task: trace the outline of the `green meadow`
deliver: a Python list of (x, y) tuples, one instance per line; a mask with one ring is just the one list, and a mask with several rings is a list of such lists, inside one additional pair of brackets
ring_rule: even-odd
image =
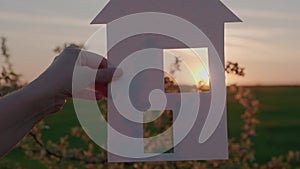
[[(257, 116), (260, 122), (257, 128), (257, 134), (254, 140), (254, 147), (256, 160), (260, 163), (268, 162), (273, 156), (286, 155), (289, 150), (300, 150), (300, 87), (294, 87), (290, 86), (288, 87), (250, 87), (253, 93), (260, 102), (260, 110)], [(50, 128), (43, 131), (43, 140), (45, 141), (50, 140), (57, 141), (60, 137), (70, 133), (71, 128), (79, 125), (77, 118), (72, 105), (72, 101), (69, 100), (62, 111), (46, 118), (46, 124), (50, 126)], [(235, 101), (232, 95), (228, 95), (228, 122), (229, 138), (236, 137), (234, 138), (239, 139), (241, 130), (242, 122), (240, 117), (243, 112), (243, 108)], [(33, 168), (41, 169), (43, 168), (39, 162), (32, 160), (25, 156), (25, 155), (20, 148), (16, 148), (9, 153), (2, 159), (0, 161), (0, 169), (3, 169), (8, 167), (15, 163), (19, 163), (24, 168), (35, 169)], [(71, 137), (70, 140), (70, 144), (77, 147), (84, 146), (83, 143)]]

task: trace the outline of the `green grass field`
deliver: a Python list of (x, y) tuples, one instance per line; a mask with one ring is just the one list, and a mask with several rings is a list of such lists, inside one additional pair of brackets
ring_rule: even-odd
[[(260, 121), (257, 131), (257, 135), (254, 140), (254, 148), (256, 152), (256, 160), (262, 163), (270, 160), (272, 156), (277, 156), (285, 154), (290, 150), (300, 150), (300, 87), (251, 87), (252, 91), (259, 100), (261, 104), (260, 112), (257, 116)], [(50, 140), (57, 141), (60, 137), (70, 133), (70, 129), (75, 126), (78, 126), (79, 124), (73, 109), (72, 102), (68, 101), (64, 108), (61, 112), (50, 116), (46, 119), (46, 123), (50, 126), (50, 129), (43, 132), (44, 140)], [(229, 138), (233, 137), (238, 138), (241, 131), (242, 122), (240, 116), (244, 109), (229, 95), (228, 98), (228, 116)], [(0, 161), (0, 168), (7, 168), (4, 166), (11, 166), (11, 164), (18, 163), (24, 168), (35, 169), (33, 168), (42, 169), (41, 165), (38, 161), (34, 161), (25, 156), (21, 149), (17, 148), (12, 151)], [(71, 139), (71, 145), (76, 146), (82, 146), (82, 142)]]

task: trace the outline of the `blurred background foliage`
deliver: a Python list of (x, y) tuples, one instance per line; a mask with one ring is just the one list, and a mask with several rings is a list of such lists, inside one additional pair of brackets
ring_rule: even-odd
[[(285, 118), (277, 114), (270, 115), (270, 109), (264, 105), (260, 103), (252, 93), (251, 88), (265, 103), (279, 96), (284, 97), (290, 97), (291, 88), (282, 87), (273, 87), (268, 88), (260, 87), (244, 87), (233, 85), (228, 87), (228, 108), (229, 130), (229, 159), (220, 161), (188, 161), (166, 162), (132, 163), (106, 163), (106, 151), (101, 149), (93, 143), (80, 126), (73, 108), (71, 98), (66, 104), (62, 111), (48, 117), (35, 126), (29, 134), (8, 154), (0, 160), (0, 169), (22, 168), (37, 169), (76, 169), (93, 168), (91, 169), (113, 168), (120, 169), (124, 168), (145, 169), (158, 169), (163, 168), (175, 169), (179, 168), (188, 169), (192, 168), (197, 169), (223, 168), (230, 169), (251, 169), (253, 168), (266, 169), (300, 168), (300, 152), (294, 151), (287, 151), (286, 148), (293, 148), (300, 149), (299, 137), (296, 133), (300, 128), (299, 121), (290, 117)], [(10, 60), (11, 56), (7, 44), (6, 38), (1, 37), (1, 48), (2, 52), (1, 61), (0, 90), (0, 97), (1, 97), (20, 88), (26, 84), (20, 80), (20, 74), (16, 73)], [(245, 76), (244, 69), (240, 67), (238, 63), (228, 62), (225, 67), (225, 73), (235, 74), (239, 76)], [(272, 128), (268, 131), (268, 127), (256, 129), (266, 122), (276, 123), (276, 118), (286, 120), (281, 127)], [(165, 82), (165, 88), (171, 92), (179, 89), (170, 77)], [(59, 53), (66, 47), (70, 45), (83, 48), (82, 44), (66, 43), (61, 46), (55, 47), (54, 52)], [(154, 125), (163, 132), (169, 126), (158, 120)], [(285, 149), (279, 147), (275, 147), (272, 143), (266, 144), (266, 140), (272, 140), (277, 139)], [(105, 99), (99, 103), (100, 111), (105, 112), (107, 108)], [(283, 138), (280, 135), (276, 136), (277, 131), (283, 135), (287, 131), (293, 132), (289, 138)], [(259, 122), (257, 114), (262, 112), (266, 114), (261, 116), (262, 123)], [(293, 93), (300, 93), (299, 87), (293, 87)], [(299, 111), (299, 109), (292, 109), (293, 106), (289, 105), (288, 111)], [(149, 130), (148, 135), (157, 134), (158, 131), (153, 131)], [(299, 99), (296, 96), (290, 100), (296, 105), (295, 100)], [(263, 134), (263, 137), (255, 138), (257, 133)], [(287, 130), (282, 130), (282, 127), (293, 126)], [(288, 103), (279, 102), (278, 104), (284, 105)], [(271, 109), (274, 113), (279, 110)], [(272, 97), (272, 94), (279, 94)], [(262, 111), (269, 111), (269, 116), (268, 113)], [(171, 115), (171, 112), (165, 115)], [(171, 119), (167, 117), (166, 120)], [(174, 67), (178, 68), (175, 64)]]

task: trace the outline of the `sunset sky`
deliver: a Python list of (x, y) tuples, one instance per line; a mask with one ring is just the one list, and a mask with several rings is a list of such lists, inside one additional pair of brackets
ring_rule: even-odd
[(176, 62), (176, 58), (177, 58), (181, 61), (178, 63), (180, 66), (178, 71), (176, 68), (176, 70), (173, 75), (172, 74), (173, 78), (177, 82), (179, 86), (182, 85), (198, 86), (199, 82), (203, 80), (204, 85), (209, 86), (209, 65), (208, 52), (208, 48), (195, 48), (191, 49), (170, 49), (164, 50), (164, 70), (168, 73), (170, 74), (172, 68), (174, 71), (174, 63)]
[[(225, 37), (225, 57), (227, 61), (237, 62), (241, 65), (246, 68), (246, 77), (242, 78), (238, 78), (233, 76), (228, 76), (228, 83), (235, 83), (245, 85), (300, 85), (300, 7), (300, 1), (294, 0), (223, 0), (223, 2), (241, 18), (245, 22), (234, 24), (226, 24)], [(4, 36), (8, 38), (8, 44), (15, 68), (19, 72), (23, 74), (23, 80), (29, 82), (39, 75), (52, 61), (54, 57), (53, 50), (55, 46), (63, 44), (65, 42), (85, 42), (96, 31), (99, 26), (89, 24), (91, 20), (95, 17), (108, 1), (106, 0), (53, 0), (49, 1), (33, 0), (0, 0), (0, 36)]]

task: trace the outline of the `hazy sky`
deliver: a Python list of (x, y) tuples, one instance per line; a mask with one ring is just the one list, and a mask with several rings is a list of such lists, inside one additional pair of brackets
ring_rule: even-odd
[[(246, 68), (246, 78), (227, 77), (230, 83), (235, 82), (239, 84), (258, 84), (262, 85), (277, 84), (300, 84), (300, 32), (300, 1), (294, 0), (223, 0), (223, 2), (241, 18), (245, 22), (234, 24), (226, 24), (226, 45), (225, 49), (226, 53), (225, 58), (231, 61), (238, 62)], [(54, 57), (53, 48), (65, 42), (85, 42), (97, 29), (98, 25), (89, 25), (90, 22), (106, 4), (108, 0), (53, 0), (49, 1), (43, 0), (0, 0), (0, 36), (4, 36), (8, 38), (8, 42), (15, 66), (16, 70), (24, 75), (23, 77), (26, 81), (30, 81), (39, 75), (52, 61)]]

